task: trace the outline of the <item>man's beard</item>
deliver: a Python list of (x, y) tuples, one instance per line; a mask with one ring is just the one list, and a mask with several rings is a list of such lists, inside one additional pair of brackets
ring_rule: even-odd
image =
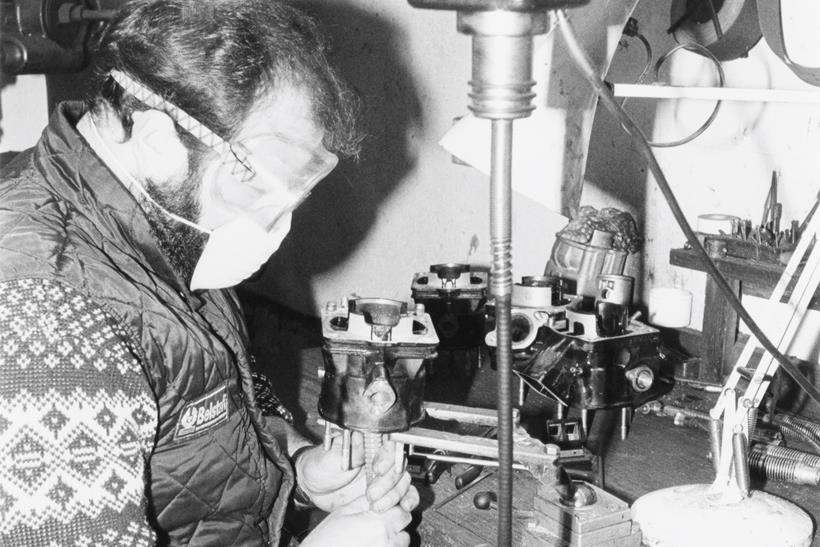
[[(190, 284), (194, 269), (207, 240), (208, 235), (170, 217), (151, 202), (145, 202), (145, 210), (152, 233), (156, 239), (159, 247), (173, 270), (183, 283)], [(192, 168), (184, 181), (170, 187), (161, 187), (149, 181), (147, 185), (147, 190), (157, 203), (167, 211), (192, 222), (197, 222), (200, 211), (199, 203), (197, 198), (201, 175), (199, 169)]]

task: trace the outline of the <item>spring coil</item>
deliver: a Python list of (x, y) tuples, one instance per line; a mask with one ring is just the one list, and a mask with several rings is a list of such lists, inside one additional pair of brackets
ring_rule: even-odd
[(509, 238), (491, 239), (491, 246), (492, 262), (491, 269), (492, 273), (490, 281), (491, 289), (492, 294), (496, 296), (511, 294), (513, 283), (513, 278), (511, 266), (512, 262), (511, 239)]
[(809, 466), (820, 468), (820, 456), (802, 451), (780, 446), (765, 444), (756, 444), (752, 447), (752, 451), (761, 453), (773, 457), (785, 459), (805, 464)]
[(808, 443), (816, 452), (820, 453), (820, 439), (813, 434), (811, 428), (806, 426), (806, 424), (792, 419), (779, 419), (775, 421), (782, 433), (784, 438), (791, 441)]
[(780, 414), (775, 417), (775, 423), (781, 423), (794, 428), (800, 433), (813, 438), (815, 441), (820, 442), (820, 424), (792, 414)]
[(820, 468), (813, 467), (809, 466), (802, 462), (772, 456), (759, 451), (753, 451), (749, 455), (749, 461), (750, 469), (762, 475), (769, 480), (815, 486), (820, 484)]

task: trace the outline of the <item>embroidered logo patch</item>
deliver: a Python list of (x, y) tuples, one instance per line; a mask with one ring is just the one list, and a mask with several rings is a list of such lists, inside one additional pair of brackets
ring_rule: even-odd
[(174, 440), (180, 440), (200, 434), (226, 421), (229, 415), (227, 386), (223, 384), (205, 395), (186, 404), (182, 411), (175, 429)]

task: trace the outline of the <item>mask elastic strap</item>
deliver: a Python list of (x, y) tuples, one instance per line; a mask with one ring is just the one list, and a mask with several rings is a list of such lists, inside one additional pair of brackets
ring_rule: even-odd
[(184, 110), (151, 90), (124, 72), (117, 70), (110, 70), (109, 75), (122, 89), (144, 104), (154, 109), (163, 111), (167, 114), (182, 128), (208, 147), (224, 156), (231, 155), (235, 161), (231, 173), (236, 175), (242, 172), (242, 180), (250, 180), (256, 173), (244, 154), (201, 122), (190, 115)]
[(132, 185), (139, 191), (141, 195), (166, 215), (174, 220), (206, 234), (212, 234), (212, 231), (205, 228), (191, 221), (169, 211), (161, 205), (151, 196), (140, 182), (136, 178), (121, 162), (102, 137), (94, 120), (89, 112), (89, 117), (90, 127), (98, 144), (104, 148), (107, 153), (107, 160), (114, 163), (119, 172), (128, 177)]

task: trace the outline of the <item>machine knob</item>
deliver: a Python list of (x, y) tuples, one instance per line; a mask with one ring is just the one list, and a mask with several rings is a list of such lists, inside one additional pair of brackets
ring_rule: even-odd
[(483, 491), (475, 494), (473, 501), (475, 507), (482, 510), (492, 509), (496, 509), (497, 496), (496, 496), (495, 492), (489, 491)]
[(626, 371), (625, 376), (630, 382), (634, 391), (639, 392), (644, 392), (650, 389), (654, 382), (654, 372), (647, 365), (642, 365)]

